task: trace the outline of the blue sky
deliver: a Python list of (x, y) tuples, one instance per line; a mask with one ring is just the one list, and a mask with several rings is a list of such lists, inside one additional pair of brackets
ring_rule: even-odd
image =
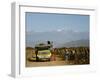
[(65, 30), (69, 30), (83, 32), (89, 32), (89, 16), (87, 15), (82, 15), (68, 14), (55, 14), (51, 13), (53, 14), (49, 13), (33, 13), (27, 12), (26, 15), (26, 31), (29, 32), (31, 31), (36, 32), (42, 32), (53, 31), (57, 30), (58, 31)]

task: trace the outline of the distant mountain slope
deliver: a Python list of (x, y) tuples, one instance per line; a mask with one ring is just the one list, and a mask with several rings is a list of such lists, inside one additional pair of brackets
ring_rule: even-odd
[(56, 47), (89, 47), (89, 40), (75, 40), (77, 41), (73, 41), (65, 43), (66, 44), (61, 44), (58, 46)]
[[(26, 32), (26, 47), (35, 47), (35, 45), (40, 43), (43, 42), (41, 43), (48, 41), (52, 41), (54, 45), (54, 47), (58, 46), (56, 47), (63, 46), (70, 46), (73, 45), (71, 46), (75, 45), (76, 47), (76, 43), (78, 45), (82, 44), (83, 45), (87, 45), (88, 41), (87, 43), (84, 41), (79, 41), (77, 42), (77, 40), (88, 40), (89, 38), (89, 32), (80, 32), (69, 30), (64, 30), (60, 31), (55, 31), (41, 32)], [(72, 42), (75, 41), (76, 41), (76, 42)]]

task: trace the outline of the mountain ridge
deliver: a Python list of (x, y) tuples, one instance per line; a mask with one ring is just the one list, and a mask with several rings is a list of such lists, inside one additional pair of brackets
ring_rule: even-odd
[(77, 41), (73, 41), (67, 42), (63, 44), (61, 44), (55, 47), (89, 47), (89, 40), (75, 40)]

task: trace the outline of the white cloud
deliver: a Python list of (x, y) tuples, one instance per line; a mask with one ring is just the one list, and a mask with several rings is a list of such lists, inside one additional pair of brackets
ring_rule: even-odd
[(60, 32), (66, 30), (63, 28), (61, 29), (57, 29), (57, 32)]
[(61, 32), (63, 30), (61, 29), (57, 29), (58, 32)]

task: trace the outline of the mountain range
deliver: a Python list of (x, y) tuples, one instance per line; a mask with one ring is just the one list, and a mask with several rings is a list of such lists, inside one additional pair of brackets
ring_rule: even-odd
[(35, 47), (35, 45), (40, 43), (43, 42), (43, 43), (47, 41), (52, 41), (55, 48), (56, 47), (68, 47), (83, 46), (89, 46), (89, 32), (81, 32), (69, 30), (63, 30), (61, 31), (55, 31), (41, 32), (36, 32), (30, 31), (32, 32), (26, 32), (26, 47)]
[(71, 41), (63, 44), (59, 44), (58, 46), (55, 47), (89, 47), (89, 40), (77, 40), (75, 41)]

